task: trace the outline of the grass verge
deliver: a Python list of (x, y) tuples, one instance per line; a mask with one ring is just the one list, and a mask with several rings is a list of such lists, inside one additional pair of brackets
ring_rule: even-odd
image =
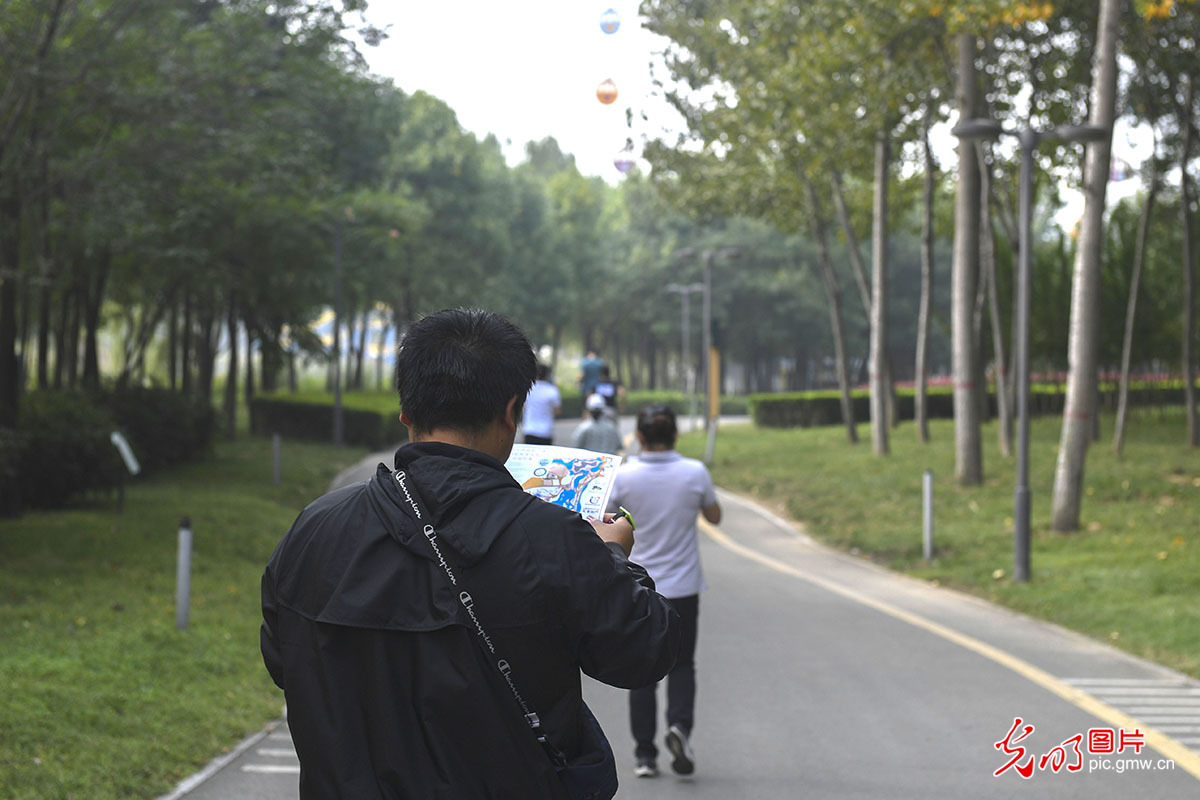
[[(842, 427), (781, 430), (731, 426), (719, 432), (712, 474), (720, 486), (752, 497), (804, 524), (814, 538), (922, 579), (970, 592), (988, 600), (1064, 626), (1198, 678), (1200, 670), (1200, 453), (1185, 446), (1183, 412), (1142, 410), (1130, 418), (1124, 458), (1117, 460), (1111, 449), (1111, 419), (1102, 420), (1105, 437), (1091, 447), (1086, 464), (1081, 530), (1067, 534), (1050, 530), (1050, 508), (1060, 419), (1045, 417), (1032, 421), (1030, 455), (1033, 504), (1032, 579), (1028, 584), (1012, 582), (1012, 524), (1015, 459), (1000, 456), (994, 422), (984, 428), (985, 478), (983, 486), (959, 487), (954, 480), (953, 421), (931, 421), (931, 444), (919, 444), (911, 424), (892, 430), (890, 457), (873, 456), (869, 437), (855, 447), (848, 444)], [(921, 479), (925, 468), (933, 471), (935, 487), (935, 559), (927, 565), (922, 558)], [(682, 441), (679, 449), (697, 458), (704, 451), (703, 435), (693, 435)]]
[[(218, 442), (213, 457), (135, 483), (127, 491), (124, 514), (107, 498), (60, 512), (33, 513), (0, 523), (0, 754), (0, 794), (7, 800), (54, 797), (94, 800), (155, 797), (279, 713), (282, 696), (265, 673), (258, 650), (259, 578), (275, 545), (304, 504), (326, 490), (334, 473), (364, 455), (364, 451), (285, 441), (281, 487), (273, 486), (270, 440), (244, 437), (237, 442)], [(190, 625), (184, 632), (175, 629), (175, 566), (179, 521), (185, 515), (191, 518), (194, 538)]]

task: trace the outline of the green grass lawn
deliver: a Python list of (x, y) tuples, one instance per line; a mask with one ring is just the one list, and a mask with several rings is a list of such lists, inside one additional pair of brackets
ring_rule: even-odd
[[(273, 548), (303, 505), (326, 490), (334, 473), (366, 454), (360, 450), (284, 442), (281, 488), (273, 486), (270, 440), (244, 437), (235, 443), (219, 442), (211, 458), (136, 482), (127, 491), (124, 513), (117, 514), (114, 498), (94, 498), (67, 511), (33, 513), (0, 523), (0, 793), (7, 800), (23, 798), (143, 798), (157, 796), (281, 712), (282, 694), (271, 683), (258, 653), (259, 579)], [(194, 541), (190, 626), (182, 632), (175, 629), (175, 564), (179, 521), (185, 515), (191, 517)]]
[[(841, 427), (782, 430), (726, 427), (718, 436), (712, 473), (720, 486), (751, 496), (798, 521), (817, 539), (917, 577), (967, 591), (997, 603), (1057, 623), (1200, 678), (1200, 452), (1186, 447), (1182, 411), (1145, 409), (1130, 419), (1124, 459), (1116, 460), (1111, 449), (1112, 418), (1102, 420), (1104, 437), (1090, 449), (1086, 467), (1081, 531), (1062, 534), (1050, 530), (1050, 506), (1060, 419), (1046, 417), (1033, 420), (1030, 452), (1033, 505), (1032, 578), (1028, 585), (1012, 581), (1012, 524), (1015, 459), (1000, 456), (994, 423), (984, 427), (985, 483), (965, 489), (954, 482), (953, 421), (932, 421), (930, 445), (918, 444), (911, 423), (892, 430), (890, 457), (873, 456), (868, 425), (860, 427), (861, 444), (850, 446)], [(925, 468), (934, 472), (936, 558), (928, 565), (922, 559), (921, 479)], [(681, 441), (680, 449), (696, 457), (704, 451), (701, 434)]]

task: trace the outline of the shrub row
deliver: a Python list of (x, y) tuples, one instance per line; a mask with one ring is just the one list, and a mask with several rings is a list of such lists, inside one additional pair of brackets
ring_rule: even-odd
[[(652, 403), (665, 403), (671, 406), (678, 416), (690, 411), (691, 401), (690, 396), (678, 391), (656, 391), (640, 390), (628, 392), (626, 398), (626, 414), (636, 414), (644, 407)], [(561, 417), (577, 417), (582, 415), (583, 407), (583, 398), (577, 390), (562, 391), (562, 406)], [(724, 415), (746, 415), (750, 413), (748, 398), (743, 396), (721, 396), (720, 413)], [(702, 414), (704, 401), (702, 393), (697, 398), (697, 407)]]
[[(289, 437), (320, 441), (331, 441), (333, 433), (333, 413), (331, 405), (321, 401), (315, 402), (276, 396), (260, 397), (251, 400), (251, 432), (267, 435), (277, 433)], [(377, 411), (343, 408), (343, 439), (346, 444), (378, 449), (385, 448), (408, 439), (407, 429), (400, 423), (398, 413), (381, 414)]]
[[(295, 438), (323, 441), (332, 440), (333, 417), (330, 397), (322, 394), (298, 395), (256, 395), (250, 405), (250, 424), (252, 432), (264, 435), (276, 433)], [(347, 408), (343, 403), (343, 439), (346, 444), (378, 449), (389, 447), (408, 440), (407, 430), (399, 421), (398, 410), (390, 410), (386, 413), (360, 408)], [(649, 403), (668, 403), (681, 415), (690, 409), (690, 399), (682, 393), (639, 391), (627, 393), (626, 413), (635, 413)], [(582, 399), (578, 391), (564, 391), (562, 395), (561, 417), (578, 417), (582, 415)], [(721, 400), (721, 414), (744, 415), (750, 413), (747, 398), (727, 396)], [(354, 405), (357, 399), (352, 396), (348, 401)]]
[[(750, 413), (757, 426), (783, 428), (842, 424), (840, 393), (833, 391), (812, 391), (810, 392), (759, 394), (748, 396)], [(1183, 403), (1183, 391), (1181, 386), (1133, 388), (1129, 390), (1129, 404), (1134, 405), (1167, 405)], [(1061, 414), (1065, 405), (1065, 395), (1059, 385), (1031, 387), (1030, 412), (1035, 415)], [(927, 390), (927, 410), (929, 418), (954, 418), (953, 393), (951, 387), (937, 387)], [(897, 415), (902, 420), (914, 419), (914, 391), (910, 388), (898, 388), (896, 401)], [(860, 422), (869, 420), (869, 392), (865, 389), (855, 389), (851, 395), (855, 420)], [(1099, 394), (1100, 407), (1115, 409), (1117, 404), (1116, 388), (1103, 387)], [(989, 415), (997, 414), (995, 393), (988, 393)]]
[(112, 490), (128, 477), (127, 469), (110, 439), (114, 430), (123, 433), (143, 472), (150, 472), (208, 451), (215, 427), (215, 414), (206, 402), (167, 390), (136, 387), (93, 393), (77, 390), (32, 392), (23, 399), (17, 429), (0, 433), (0, 513), (11, 515), (28, 508), (57, 508), (66, 505), (72, 497), (90, 492)]

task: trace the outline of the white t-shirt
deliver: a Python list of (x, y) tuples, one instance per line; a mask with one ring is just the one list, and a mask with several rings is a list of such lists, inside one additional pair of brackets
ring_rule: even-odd
[(635, 543), (630, 559), (644, 567), (655, 582), (657, 591), (665, 597), (675, 599), (697, 594), (706, 588), (701, 566), (697, 535), (697, 516), (701, 508), (717, 503), (711, 476), (702, 462), (685, 457), (674, 451), (644, 452), (626, 462), (618, 469), (608, 506), (610, 512), (623, 505), (633, 515), (636, 526)]
[(554, 384), (548, 381), (538, 380), (532, 386), (526, 399), (523, 415), (523, 426), (524, 434), (552, 438), (555, 410), (562, 405), (560, 393)]

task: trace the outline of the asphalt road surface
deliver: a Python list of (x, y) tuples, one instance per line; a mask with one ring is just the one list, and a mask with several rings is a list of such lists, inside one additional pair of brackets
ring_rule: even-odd
[[(965, 596), (893, 574), (810, 542), (799, 530), (742, 499), (722, 493), (725, 518), (718, 530), (706, 525), (700, 546), (710, 590), (701, 599), (694, 778), (671, 775), (669, 754), (660, 754), (660, 777), (635, 779), (625, 693), (589, 680), (584, 693), (615, 747), (623, 800), (827, 798), (877, 800), (900, 798), (1038, 798), (1103, 800), (1200, 798), (1200, 683), (1097, 642)], [(167, 797), (194, 800), (295, 800), (298, 768), (283, 721), (253, 738)], [(1124, 736), (1124, 752), (1103, 753), (1107, 730), (1116, 749)], [(993, 775), (1023, 750), (1024, 754), (999, 776)]]

